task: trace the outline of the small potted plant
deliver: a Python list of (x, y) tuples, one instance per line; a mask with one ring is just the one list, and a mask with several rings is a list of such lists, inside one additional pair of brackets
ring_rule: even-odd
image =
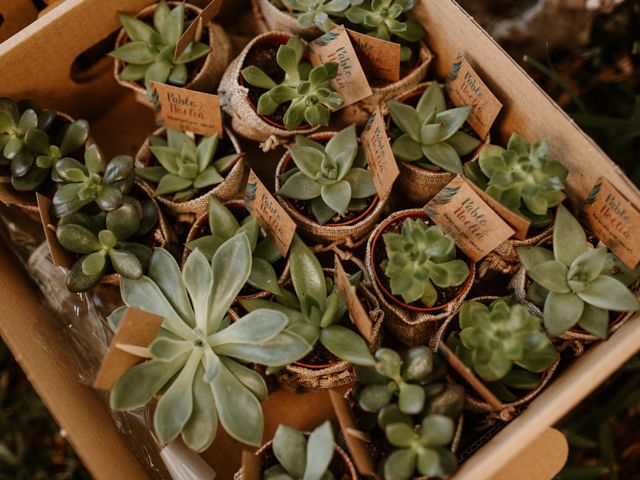
[[(319, 480), (324, 479), (357, 480), (358, 476), (354, 465), (349, 457), (335, 442), (332, 427), (328, 420), (309, 433), (303, 432), (281, 424), (276, 431), (273, 440), (263, 445), (255, 454), (260, 457), (261, 472), (261, 478), (270, 479), (275, 479), (279, 478), (292, 480), (315, 479)], [(244, 476), (242, 468), (234, 476), (234, 480), (243, 480)]]
[[(296, 236), (293, 241), (289, 255), (291, 283), (295, 292), (286, 290), (276, 297), (276, 301), (261, 299), (248, 299), (238, 301), (248, 312), (261, 308), (269, 308), (283, 312), (292, 322), (292, 327), (314, 347), (304, 358), (291, 365), (283, 366), (277, 373), (279, 383), (287, 389), (300, 392), (331, 388), (347, 384), (355, 379), (352, 365), (373, 365), (374, 360), (369, 348), (377, 348), (381, 340), (381, 312), (374, 297), (361, 285), (357, 285), (357, 292), (370, 316), (373, 326), (369, 346), (349, 320), (346, 304), (335, 283), (325, 276), (334, 274), (332, 270), (323, 270), (318, 260), (311, 250)], [(358, 276), (351, 276), (352, 283), (358, 283)]]
[(476, 157), (482, 141), (475, 137), (471, 128), (466, 121), (471, 111), (471, 106), (449, 108), (441, 86), (434, 82), (420, 85), (408, 94), (401, 95), (387, 104), (390, 115), (388, 126), (393, 152), (400, 170), (397, 186), (410, 203), (422, 206), (445, 187), (457, 174), (463, 174), (463, 163), (471, 161)]
[(20, 198), (19, 206), (24, 210), (37, 216), (38, 210), (33, 192), (37, 191), (49, 197), (54, 194), (55, 185), (51, 178), (56, 176), (51, 167), (63, 157), (74, 157), (81, 158), (89, 143), (89, 124), (84, 120), (74, 120), (66, 114), (40, 109), (34, 102), (25, 101), (15, 102), (7, 98), (0, 98), (0, 167), (3, 173), (0, 181), (4, 184), (10, 184), (14, 191), (12, 195)]
[(281, 287), (287, 279), (289, 271), (289, 264), (288, 259), (284, 259), (272, 240), (261, 229), (256, 218), (249, 215), (242, 200), (235, 200), (223, 203), (211, 195), (208, 201), (208, 213), (198, 218), (191, 228), (186, 239), (183, 263), (192, 251), (199, 249), (209, 261), (223, 242), (240, 232), (245, 232), (249, 238), (252, 249), (252, 269), (247, 283), (239, 294), (237, 299), (260, 298), (281, 294)]
[(202, 136), (171, 129), (160, 128), (150, 135), (136, 155), (136, 175), (155, 186), (154, 197), (175, 215), (186, 214), (197, 218), (207, 212), (207, 199), (212, 195), (223, 201), (241, 197), (246, 183), (248, 168), (239, 143), (233, 132), (226, 128), (224, 139), (215, 134), (208, 136)]
[(548, 143), (543, 140), (537, 141), (530, 145), (526, 139), (514, 133), (510, 138), (506, 149), (493, 145), (488, 145), (481, 149), (477, 162), (470, 162), (465, 165), (465, 173), (470, 180), (505, 207), (528, 220), (532, 224), (526, 239), (519, 240), (513, 239), (507, 240), (489, 255), (484, 261), (489, 263), (499, 261), (511, 266), (519, 262), (516, 248), (523, 246), (535, 245), (550, 234), (554, 215), (554, 210), (566, 197), (564, 191), (568, 170), (558, 162), (548, 158)]
[(543, 329), (541, 318), (530, 314), (525, 306), (515, 303), (514, 298), (479, 297), (463, 304), (457, 316), (450, 317), (443, 325), (438, 333), (437, 338), (442, 340), (446, 337), (447, 344), (463, 363), (469, 367), (504, 404), (502, 412), (494, 412), (493, 407), (484, 401), (468, 393), (467, 405), (476, 412), (492, 412), (499, 416), (507, 410), (527, 403), (537, 395), (550, 380), (558, 365), (560, 356), (555, 347)]
[(72, 158), (64, 158), (57, 161), (54, 167), (56, 177), (60, 180), (60, 185), (53, 198), (53, 211), (59, 218), (55, 227), (56, 237), (61, 247), (78, 257), (74, 262), (67, 275), (67, 286), (71, 292), (81, 292), (89, 290), (99, 283), (117, 284), (120, 277), (139, 278), (147, 268), (151, 247), (167, 245), (169, 237), (168, 229), (162, 220), (157, 206), (144, 190), (134, 184), (133, 158), (125, 155), (116, 156), (104, 168), (102, 159), (95, 145), (85, 150), (84, 163)]
[(191, 42), (174, 61), (175, 46), (185, 30), (202, 10), (189, 3), (160, 1), (144, 8), (134, 16), (119, 12), (119, 18), (123, 26), (117, 37), (114, 50), (109, 54), (115, 59), (114, 74), (120, 84), (135, 91), (141, 103), (150, 104), (147, 89), (152, 81), (171, 84), (192, 90), (205, 91), (213, 91), (218, 85), (226, 67), (231, 59), (231, 41), (221, 26), (211, 22), (202, 29), (201, 37)]
[(118, 380), (111, 392), (110, 403), (113, 410), (133, 410), (143, 406), (159, 395), (153, 422), (157, 438), (165, 445), (180, 435), (188, 447), (200, 453), (213, 443), (219, 423), (232, 438), (248, 445), (259, 446), (262, 440), (264, 418), (260, 403), (267, 398), (267, 387), (263, 378), (245, 364), (254, 362), (268, 366), (282, 365), (298, 359), (308, 351), (309, 346), (300, 336), (289, 333), (290, 322), (286, 316), (275, 310), (257, 310), (231, 324), (226, 317), (228, 309), (248, 278), (251, 270), (251, 248), (246, 233), (239, 233), (222, 244), (210, 262), (197, 250), (190, 255), (182, 271), (171, 255), (163, 249), (156, 249), (151, 256), (148, 275), (137, 279), (123, 278), (120, 290), (125, 305), (111, 314), (110, 323), (117, 326), (126, 308), (131, 307), (164, 317), (161, 330), (148, 348), (148, 360), (129, 368)]
[(324, 32), (328, 32), (336, 25), (336, 21), (340, 22), (344, 21), (344, 14), (351, 4), (350, 0), (253, 0), (253, 12), (256, 23), (262, 32), (273, 31), (281, 31), (298, 35), (309, 40), (316, 38)]
[(585, 232), (579, 223), (564, 206), (560, 205), (557, 210), (552, 239), (553, 250), (539, 246), (516, 248), (523, 266), (515, 276), (516, 296), (526, 302), (530, 310), (543, 317), (545, 327), (549, 335), (588, 342), (607, 338), (610, 330), (618, 329), (632, 314), (640, 309), (640, 304), (635, 293), (627, 286), (634, 284), (640, 274), (640, 269), (631, 271), (625, 267), (603, 246), (589, 243)]
[(363, 150), (359, 146), (354, 124), (338, 132), (326, 132), (314, 134), (308, 137), (296, 136), (294, 145), (288, 147), (288, 151), (281, 159), (276, 169), (275, 187), (279, 202), (295, 221), (299, 230), (313, 239), (331, 243), (336, 242), (342, 243), (361, 239), (369, 233), (385, 208), (386, 202), (381, 201), (377, 194)]
[(428, 348), (423, 345), (409, 348), (403, 356), (388, 348), (379, 349), (375, 354), (376, 364), (373, 368), (357, 368), (358, 384), (347, 394), (347, 398), (352, 400), (354, 414), (358, 427), (368, 434), (371, 441), (369, 449), (378, 468), (380, 477), (389, 480), (403, 480), (411, 478), (435, 478), (452, 474), (458, 465), (455, 455), (462, 431), (462, 414), (465, 398), (464, 387), (444, 382), (446, 373), (446, 364)]
[(219, 90), (224, 99), (223, 109), (231, 116), (233, 130), (250, 139), (264, 142), (271, 138), (268, 143), (263, 144), (263, 149), (268, 150), (277, 146), (279, 138), (285, 138), (300, 134), (310, 133), (323, 125), (328, 125), (332, 112), (343, 105), (344, 99), (329, 83), (338, 75), (338, 63), (330, 62), (312, 68), (305, 53), (306, 43), (297, 36), (276, 32), (268, 32), (254, 38), (231, 64), (225, 73)]
[(436, 332), (438, 322), (456, 312), (471, 288), (475, 274), (475, 266), (456, 248), (454, 240), (435, 225), (430, 225), (425, 212), (419, 208), (395, 212), (378, 225), (369, 237), (365, 261), (368, 274), (372, 280), (373, 287), (387, 314), (385, 326), (399, 339), (406, 344), (415, 345), (427, 343), (430, 336)]

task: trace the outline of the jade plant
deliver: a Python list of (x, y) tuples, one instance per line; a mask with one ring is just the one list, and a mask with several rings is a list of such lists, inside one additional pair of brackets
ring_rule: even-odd
[(231, 437), (246, 444), (258, 446), (262, 439), (264, 420), (260, 403), (267, 397), (267, 387), (263, 377), (244, 364), (256, 363), (268, 366), (278, 366), (292, 362), (308, 352), (310, 346), (299, 335), (291, 331), (289, 319), (279, 311), (259, 309), (230, 324), (227, 311), (248, 278), (251, 270), (251, 248), (246, 233), (239, 233), (220, 246), (210, 263), (198, 249), (188, 257), (182, 272), (171, 255), (163, 249), (156, 249), (151, 257), (147, 276), (134, 279), (122, 278), (121, 295), (126, 306), (114, 311), (108, 321), (117, 327), (127, 306), (132, 307), (163, 317), (162, 328), (145, 353), (151, 359), (129, 368), (119, 379), (111, 392), (110, 403), (113, 410), (132, 410), (143, 406), (159, 395), (153, 421), (157, 439), (166, 444), (180, 435), (186, 444), (195, 451), (203, 451), (213, 442), (219, 422)]
[[(419, 41), (424, 37), (425, 32), (420, 23), (413, 19), (404, 19), (404, 14), (412, 10), (415, 5), (415, 0), (367, 0), (356, 2), (352, 2), (352, 6), (346, 11), (345, 16), (352, 23), (359, 26), (369, 35), (388, 41), (398, 38), (402, 41), (414, 43)], [(401, 49), (401, 60), (405, 61), (411, 58), (412, 50), (404, 44)]]
[(459, 313), (460, 333), (450, 339), (457, 355), (484, 380), (488, 382), (501, 381), (506, 387), (514, 387), (526, 377), (530, 377), (539, 383), (539, 375), (530, 376), (523, 372), (539, 373), (546, 370), (559, 359), (559, 354), (542, 328), (541, 319), (529, 313), (525, 307), (508, 299), (498, 299), (488, 305), (475, 301), (465, 302)]
[(333, 431), (329, 421), (325, 421), (308, 435), (308, 440), (304, 433), (284, 425), (279, 425), (273, 438), (272, 451), (278, 463), (264, 470), (263, 479), (268, 480), (331, 480), (335, 478), (329, 468), (335, 451)]
[(32, 102), (25, 101), (17, 103), (4, 97), (0, 101), (0, 165), (10, 168), (12, 186), (19, 191), (34, 191), (52, 176), (51, 168), (59, 159), (73, 154), (82, 148), (88, 137), (89, 126), (85, 120), (77, 120), (66, 125), (58, 132), (52, 130), (56, 116), (55, 112), (42, 110)]
[(173, 200), (187, 200), (193, 197), (198, 191), (220, 183), (224, 181), (223, 175), (237, 158), (238, 154), (233, 154), (214, 159), (221, 139), (216, 135), (201, 137), (197, 143), (193, 136), (174, 129), (167, 129), (167, 139), (151, 136), (150, 141), (150, 150), (160, 165), (156, 165), (136, 168), (135, 173), (140, 177), (157, 184), (155, 195), (162, 195), (173, 194)]
[(347, 211), (360, 211), (367, 207), (366, 199), (375, 195), (376, 191), (370, 172), (366, 168), (366, 159), (363, 154), (359, 155), (359, 149), (355, 125), (351, 125), (334, 135), (324, 146), (319, 143), (301, 136), (296, 136), (296, 145), (288, 148), (296, 167), (286, 172), (282, 186), (276, 194), (292, 199), (310, 202), (310, 209), (319, 224), (324, 224), (337, 215), (344, 216)]
[(425, 307), (431, 307), (435, 305), (439, 297), (438, 288), (457, 287), (464, 283), (470, 274), (469, 268), (466, 262), (456, 258), (456, 248), (454, 240), (442, 231), (441, 227), (434, 225), (428, 226), (424, 220), (408, 218), (403, 221), (401, 233), (392, 232), (383, 234), (387, 257), (383, 266), (385, 275), (389, 280), (392, 294), (401, 296), (405, 303), (410, 304), (419, 300)]
[(553, 336), (560, 335), (578, 325), (588, 332), (601, 338), (607, 338), (608, 332), (610, 311), (623, 312), (640, 310), (640, 303), (636, 297), (619, 278), (614, 278), (613, 263), (606, 248), (602, 246), (592, 248), (583, 229), (579, 223), (564, 206), (560, 205), (557, 210), (553, 233), (553, 251), (543, 247), (518, 247), (517, 252), (528, 276), (533, 282), (529, 291), (530, 298), (543, 307), (544, 324), (548, 333)]
[(240, 223), (230, 210), (215, 197), (210, 196), (208, 200), (208, 221), (210, 233), (187, 243), (186, 247), (192, 250), (199, 249), (209, 261), (221, 245), (227, 240), (240, 232), (246, 232), (252, 251), (252, 268), (247, 282), (251, 287), (269, 292), (277, 295), (281, 293), (277, 275), (273, 264), (283, 257), (270, 237), (260, 239), (260, 227), (256, 218), (247, 215)]
[(399, 415), (389, 420), (384, 429), (386, 439), (393, 448), (392, 452), (385, 460), (383, 469), (385, 480), (407, 480), (421, 476), (432, 478), (444, 477), (453, 473), (457, 467), (457, 459), (447, 446), (452, 442), (455, 431), (455, 425), (452, 419), (444, 415), (432, 414), (424, 417), (416, 427), (410, 417)]
[(152, 25), (144, 21), (124, 13), (118, 14), (123, 27), (127, 34), (129, 41), (112, 51), (109, 55), (122, 61), (126, 64), (118, 76), (121, 81), (144, 81), (145, 86), (149, 86), (152, 81), (182, 86), (187, 83), (189, 74), (187, 65), (207, 55), (212, 50), (209, 46), (201, 42), (193, 41), (188, 45), (178, 58), (174, 60), (176, 45), (189, 23), (185, 19), (185, 6), (183, 2), (171, 9), (165, 0), (160, 0), (153, 14)]
[(54, 209), (58, 217), (77, 212), (84, 207), (94, 202), (105, 212), (117, 209), (122, 206), (126, 195), (131, 191), (134, 183), (134, 161), (132, 157), (127, 155), (120, 155), (115, 157), (104, 167), (102, 158), (96, 146), (93, 145), (85, 150), (84, 163), (69, 157), (62, 158), (55, 163), (54, 169), (60, 184), (53, 198)]
[(558, 162), (547, 158), (548, 144), (543, 140), (537, 141), (531, 145), (521, 136), (513, 133), (505, 149), (492, 145), (482, 149), (477, 163), (470, 163), (465, 166), (465, 171), (468, 177), (489, 195), (511, 210), (531, 220), (533, 225), (539, 227), (547, 225), (554, 219), (552, 209), (557, 206), (565, 199), (564, 186), (568, 171)]
[(82, 292), (93, 288), (110, 269), (126, 278), (140, 278), (147, 266), (151, 253), (149, 247), (134, 241), (149, 233), (156, 223), (158, 215), (155, 205), (149, 200), (141, 202), (128, 197), (120, 208), (93, 216), (82, 213), (72, 213), (61, 218), (56, 228), (56, 236), (59, 243), (64, 249), (80, 256), (70, 269), (67, 278), (67, 286), (71, 292)]
[[(241, 306), (250, 311), (262, 308), (274, 309), (283, 313), (291, 320), (292, 326), (314, 347), (319, 343), (337, 358), (362, 366), (372, 366), (375, 362), (364, 339), (356, 332), (340, 324), (348, 318), (346, 304), (335, 284), (328, 283), (320, 263), (314, 254), (299, 237), (295, 236), (289, 253), (290, 265), (290, 274), (295, 294), (287, 290), (277, 297), (278, 302), (261, 299), (250, 299), (240, 300)], [(358, 279), (352, 277), (352, 283)]]
[(462, 175), (463, 169), (461, 157), (467, 155), (473, 151), (481, 144), (480, 140), (460, 130), (465, 123), (473, 107), (467, 106), (447, 109), (446, 101), (441, 89), (436, 82), (429, 85), (421, 96), (415, 108), (399, 101), (393, 100), (389, 102), (388, 107), (393, 122), (402, 132), (393, 142), (392, 149), (395, 156), (402, 161), (409, 162), (428, 170), (443, 170)]
[(285, 129), (294, 130), (306, 121), (310, 126), (329, 125), (331, 112), (344, 105), (344, 99), (331, 85), (331, 81), (337, 76), (339, 65), (335, 62), (329, 62), (313, 67), (303, 59), (305, 48), (299, 36), (294, 36), (286, 44), (279, 46), (276, 57), (276, 62), (284, 73), (284, 79), (278, 84), (256, 65), (247, 66), (241, 73), (245, 81), (254, 87), (267, 90), (260, 96), (257, 107), (257, 113), (269, 117), (283, 104), (289, 104), (283, 118)]
[(343, 17), (347, 9), (354, 3), (350, 0), (281, 0), (285, 8), (291, 9), (296, 14), (299, 27), (306, 28), (316, 25), (315, 26), (324, 32), (330, 32), (336, 25), (334, 19)]

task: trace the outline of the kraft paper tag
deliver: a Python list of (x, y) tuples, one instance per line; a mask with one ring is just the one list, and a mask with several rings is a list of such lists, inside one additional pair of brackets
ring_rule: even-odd
[(44, 231), (46, 240), (52, 259), (54, 265), (70, 269), (73, 264), (73, 258), (71, 253), (66, 251), (57, 241), (56, 232), (50, 216), (51, 206), (51, 201), (46, 197), (36, 192), (36, 197), (40, 218)]
[(382, 200), (386, 200), (391, 192), (393, 185), (399, 174), (399, 169), (393, 153), (391, 145), (386, 132), (384, 119), (377, 105), (376, 110), (369, 120), (364, 129), (361, 138), (364, 151), (376, 190), (379, 196)]
[(314, 67), (329, 62), (336, 62), (339, 66), (337, 76), (332, 82), (332, 87), (344, 97), (344, 103), (341, 108), (351, 105), (372, 95), (372, 91), (368, 83), (367, 78), (359, 61), (346, 29), (341, 25), (330, 32), (323, 35), (309, 44), (311, 62)]
[(392, 82), (396, 82), (400, 80), (400, 60), (401, 44), (388, 41), (347, 29), (348, 34), (351, 40), (363, 70), (369, 75), (384, 80)]
[(329, 394), (333, 408), (337, 418), (346, 443), (353, 459), (356, 467), (361, 475), (366, 476), (374, 476), (376, 472), (375, 464), (361, 432), (359, 432), (351, 406), (345, 397), (336, 390), (330, 389)]
[(185, 31), (177, 42), (173, 60), (175, 62), (178, 58), (192, 41), (199, 41), (201, 37), (203, 29), (207, 26), (210, 21), (217, 16), (221, 9), (223, 1), (221, 0), (214, 0), (201, 10), (201, 12)]
[(457, 245), (473, 262), (477, 262), (514, 234), (514, 230), (485, 202), (461, 176), (457, 176), (423, 208), (433, 221), (441, 227), (443, 231), (452, 237)]
[(336, 254), (335, 259), (336, 285), (346, 304), (351, 319), (365, 339), (370, 343), (372, 338), (372, 322), (366, 310), (357, 295), (356, 288), (351, 284), (340, 260)]
[(242, 478), (244, 480), (261, 480), (261, 473), (262, 467), (260, 459), (254, 452), (243, 450), (241, 458), (242, 472), (243, 473)]
[(250, 213), (260, 221), (261, 225), (266, 231), (269, 236), (273, 239), (276, 246), (282, 255), (286, 257), (295, 233), (296, 225), (286, 212), (278, 202), (259, 179), (253, 170), (251, 170), (249, 176), (245, 192), (245, 200), (246, 206)]
[(134, 308), (128, 308), (122, 318), (119, 329), (112, 339), (93, 384), (94, 388), (105, 390), (110, 390), (121, 376), (130, 368), (143, 359), (118, 347), (120, 345), (128, 345), (145, 348), (155, 339), (163, 321), (162, 317)]
[(223, 128), (219, 97), (212, 94), (190, 90), (153, 81), (150, 88), (151, 100), (154, 105), (157, 123), (167, 128), (191, 132), (201, 135), (208, 136), (215, 134), (222, 138)]
[(473, 107), (467, 121), (481, 138), (485, 139), (503, 105), (494, 95), (473, 69), (465, 58), (460, 55), (454, 62), (446, 82), (446, 86), (451, 100), (458, 108), (469, 104)]
[(515, 231), (514, 237), (519, 240), (523, 240), (526, 239), (531, 223), (528, 219), (514, 212), (503, 205), (495, 199), (486, 193), (479, 187), (470, 181), (468, 183), (480, 196), (484, 200), (488, 203), (490, 207), (512, 227)]
[(627, 266), (633, 269), (640, 263), (640, 213), (627, 199), (623, 197), (611, 183), (604, 178), (600, 178), (593, 188), (585, 201), (584, 214), (586, 220), (594, 234)]

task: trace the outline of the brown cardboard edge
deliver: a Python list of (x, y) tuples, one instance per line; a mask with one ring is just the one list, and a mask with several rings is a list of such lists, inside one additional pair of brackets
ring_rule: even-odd
[(241, 458), (242, 472), (242, 480), (260, 480), (261, 468), (261, 464), (260, 457), (256, 455), (254, 451), (243, 450)]
[[(347, 275), (341, 262), (337, 254), (334, 257), (334, 262), (336, 273), (336, 284), (343, 298), (349, 296), (350, 295), (353, 299), (357, 312), (348, 311), (352, 321), (360, 333), (369, 344), (372, 342), (373, 324), (363, 305), (355, 292), (355, 288), (350, 284)], [(345, 299), (346, 306), (353, 305)], [(343, 290), (350, 289), (350, 293)]]
[(55, 227), (52, 223), (50, 214), (51, 208), (51, 201), (46, 197), (36, 192), (36, 197), (39, 214), (46, 240), (54, 265), (68, 269), (70, 269), (73, 264), (73, 260), (71, 254), (64, 249), (58, 242), (56, 236)]

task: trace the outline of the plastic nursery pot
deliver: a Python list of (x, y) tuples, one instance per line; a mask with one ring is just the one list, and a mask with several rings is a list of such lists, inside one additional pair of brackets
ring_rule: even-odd
[[(222, 27), (210, 21), (203, 33), (202, 41), (212, 48), (211, 52), (205, 57), (186, 65), (189, 70), (188, 81), (183, 87), (190, 90), (205, 91), (215, 91), (231, 58), (232, 47), (230, 39)], [(115, 59), (114, 68), (114, 74), (117, 82), (121, 85), (134, 91), (139, 102), (151, 107), (144, 83), (139, 81), (125, 81), (119, 79), (119, 75), (125, 66), (125, 62)], [(150, 22), (157, 6), (157, 2), (139, 11), (136, 17), (144, 21)], [(185, 3), (185, 18), (191, 21), (203, 10), (189, 3)], [(115, 49), (130, 41), (125, 30), (121, 28), (116, 39)], [(171, 1), (167, 4), (174, 8), (182, 2)]]
[(373, 92), (371, 96), (356, 103), (343, 108), (338, 113), (340, 120), (346, 124), (355, 123), (358, 125), (364, 125), (375, 111), (376, 107), (383, 107), (390, 100), (404, 95), (408, 92), (417, 87), (424, 79), (431, 63), (434, 57), (432, 53), (428, 48), (425, 42), (419, 42), (415, 53), (418, 57), (407, 62), (413, 64), (403, 72), (403, 66), (401, 63), (401, 79), (395, 82), (380, 82), (377, 84), (370, 85)]
[[(398, 164), (400, 172), (397, 182), (398, 189), (411, 205), (422, 206), (430, 200), (446, 186), (450, 182), (454, 179), (455, 174), (443, 170), (435, 171), (422, 168), (411, 162), (407, 162), (399, 160)], [(411, 91), (392, 98), (415, 107), (420, 97), (432, 82), (427, 82), (418, 85)], [(482, 148), (490, 143), (490, 136), (488, 133), (487, 136), (479, 146), (472, 152), (461, 159), (463, 164), (477, 159)], [(387, 130), (390, 131), (393, 125), (393, 121), (390, 114), (387, 117)], [(469, 124), (465, 122), (464, 125), (470, 128)]]
[(427, 214), (422, 209), (409, 209), (393, 213), (378, 225), (371, 234), (367, 243), (365, 265), (374, 290), (381, 303), (386, 315), (385, 326), (394, 336), (407, 345), (418, 345), (428, 343), (431, 336), (435, 334), (441, 322), (458, 311), (473, 285), (475, 277), (475, 264), (469, 261), (469, 275), (465, 282), (457, 288), (456, 294), (445, 303), (431, 307), (417, 307), (413, 305), (409, 305), (393, 295), (383, 281), (384, 274), (379, 264), (380, 255), (386, 258), (386, 254), (382, 234), (397, 222), (402, 222), (408, 218), (421, 218), (427, 220)]
[(276, 148), (282, 140), (298, 135), (305, 135), (317, 130), (319, 126), (312, 127), (307, 125), (294, 130), (288, 130), (282, 125), (272, 121), (266, 117), (258, 114), (256, 110), (256, 105), (259, 97), (258, 92), (245, 86), (241, 72), (243, 68), (250, 65), (259, 52), (269, 52), (270, 57), (264, 62), (269, 64), (264, 66), (268, 69), (276, 65), (275, 56), (278, 47), (288, 42), (293, 36), (292, 34), (274, 31), (261, 34), (256, 37), (244, 47), (239, 56), (234, 59), (225, 72), (220, 84), (219, 93), (223, 98), (222, 105), (223, 109), (231, 118), (232, 129), (239, 134), (249, 139), (262, 142), (262, 149), (266, 151)]
[[(334, 388), (353, 383), (356, 379), (352, 363), (336, 358), (326, 364), (310, 364), (303, 359), (285, 367), (277, 373), (278, 383), (287, 390), (298, 393), (309, 392), (325, 389)], [(381, 345), (382, 337), (382, 325), (384, 314), (375, 296), (361, 283), (357, 289), (358, 296), (362, 301), (372, 323), (372, 340), (368, 344), (370, 350), (374, 351)], [(335, 269), (323, 268), (326, 277), (333, 278)], [(290, 283), (290, 279), (285, 283), (285, 287)]]
[[(301, 212), (291, 200), (278, 195), (278, 201), (293, 219), (298, 227), (298, 231), (314, 240), (329, 243), (345, 244), (349, 247), (359, 240), (365, 237), (373, 228), (376, 222), (382, 214), (389, 200), (381, 201), (377, 194), (370, 198), (368, 206), (354, 218), (343, 222), (320, 224), (314, 219)], [(277, 164), (275, 175), (275, 190), (279, 190), (283, 184), (279, 177), (295, 166), (288, 150)], [(326, 142), (338, 132), (322, 132), (307, 136), (309, 138), (321, 142)]]
[[(334, 444), (335, 453), (328, 469), (334, 474), (336, 479), (345, 480), (356, 480), (359, 478), (355, 467), (352, 461), (342, 448)], [(269, 441), (256, 451), (255, 455), (260, 457), (261, 465), (261, 473), (269, 467), (277, 463), (272, 450), (272, 441)], [(245, 476), (242, 468), (234, 474), (233, 480), (244, 480)], [(310, 432), (304, 432), (306, 438)]]
[[(543, 313), (542, 308), (530, 301), (527, 295), (528, 288), (531, 284), (531, 281), (527, 275), (524, 267), (520, 267), (513, 277), (511, 285), (514, 290), (514, 295), (518, 302), (524, 304), (532, 315), (542, 317)], [(577, 356), (582, 354), (584, 350), (584, 346), (595, 342), (602, 341), (603, 339), (587, 332), (578, 326), (576, 326), (562, 334), (557, 338), (570, 341)], [(610, 312), (609, 335), (613, 334), (625, 324), (636, 312)], [(636, 295), (640, 295), (640, 278), (629, 287)], [(548, 237), (542, 244), (549, 242), (552, 237)]]
[[(249, 168), (241, 149), (240, 143), (232, 130), (225, 127), (225, 136), (221, 141), (221, 145), (227, 144), (238, 156), (222, 174), (225, 179), (222, 183), (200, 190), (197, 197), (186, 200), (174, 201), (171, 194), (153, 196), (174, 215), (188, 214), (197, 217), (206, 214), (208, 206), (208, 197), (212, 195), (223, 202), (242, 197), (248, 176)], [(149, 138), (147, 138), (135, 156), (136, 167), (150, 166), (158, 163), (150, 149)], [(153, 132), (153, 136), (166, 138), (166, 128), (160, 128)], [(154, 195), (156, 185), (142, 179), (148, 190)]]
[[(537, 396), (546, 386), (550, 381), (559, 366), (560, 360), (559, 360), (539, 375), (541, 379), (539, 386), (532, 390), (524, 392), (521, 396), (514, 401), (507, 403), (503, 403), (502, 409), (498, 410), (494, 409), (491, 405), (476, 395), (474, 391), (469, 387), (466, 388), (465, 408), (478, 413), (487, 413), (502, 420), (507, 421), (511, 419), (516, 408), (527, 404)], [(458, 319), (457, 312), (448, 317), (439, 329), (433, 342), (434, 349), (437, 351), (440, 344), (446, 342), (449, 332), (459, 330)], [(468, 300), (488, 304), (500, 298), (496, 296), (483, 296)], [(478, 377), (481, 382), (483, 380)]]
[[(189, 231), (186, 239), (185, 244), (205, 235), (209, 234), (208, 213), (205, 213), (196, 219)], [(249, 215), (244, 205), (244, 200), (228, 200), (223, 204), (236, 215), (239, 220)], [(278, 284), (282, 286), (288, 278), (289, 270), (289, 259), (288, 256), (282, 259), (277, 263), (281, 263), (280, 273), (278, 276)], [(265, 298), (271, 295), (271, 293), (263, 290), (252, 293), (238, 295), (237, 299), (254, 299)], [(191, 251), (186, 245), (182, 257), (182, 266), (191, 252)]]
[(313, 39), (319, 36), (323, 33), (317, 26), (305, 27), (299, 27), (297, 18), (291, 13), (275, 6), (271, 0), (252, 0), (253, 12), (255, 22), (260, 32), (277, 31), (282, 31), (297, 35), (309, 40)]

